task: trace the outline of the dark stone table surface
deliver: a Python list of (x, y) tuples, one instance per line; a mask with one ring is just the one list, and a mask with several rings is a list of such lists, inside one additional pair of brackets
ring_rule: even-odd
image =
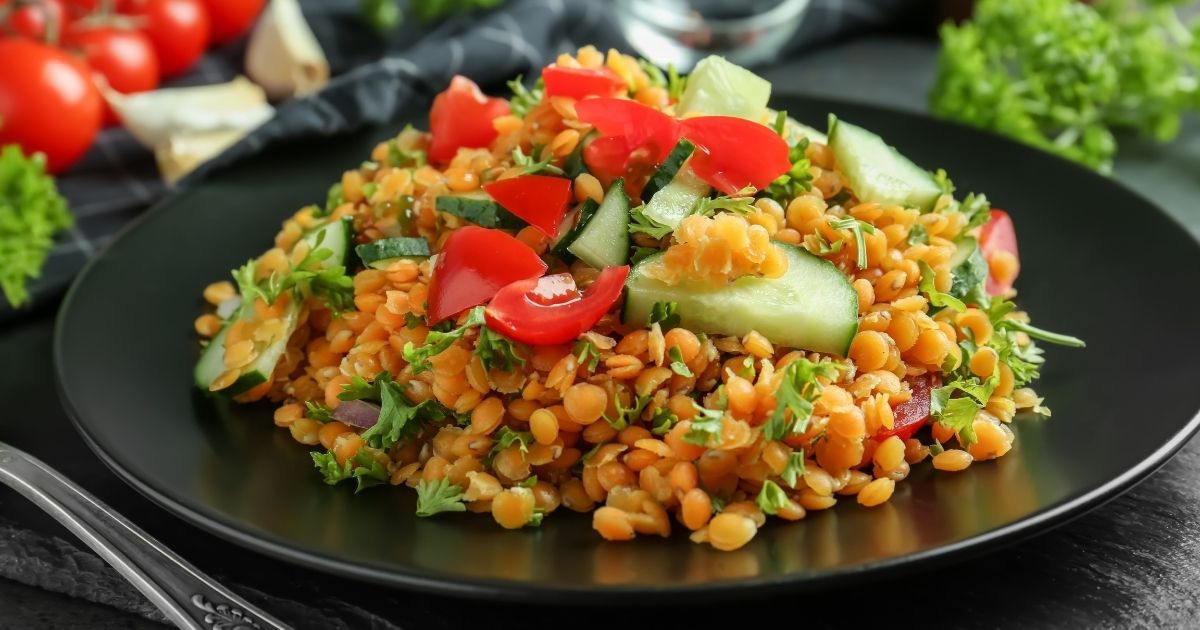
[[(149, 502), (115, 477), (88, 451), (66, 418), (57, 400), (50, 359), (54, 306), (48, 306), (0, 329), (0, 436), (52, 464), (208, 572), (300, 628), (463, 628), (577, 626), (608, 620), (628, 626), (667, 622), (700, 626), (726, 617), (759, 624), (780, 614), (797, 614), (794, 627), (873, 627), (880, 623), (942, 627), (1099, 628), (1200, 628), (1200, 441), (1194, 440), (1158, 472), (1126, 494), (1067, 525), (1007, 549), (934, 572), (796, 599), (634, 610), (560, 608), (548, 601), (544, 608), (468, 602), (361, 585), (290, 566), (238, 548), (190, 526)], [(0, 488), (0, 546), (23, 549), (21, 560), (0, 565), (0, 588), (0, 628), (162, 628), (151, 606), (61, 528), (6, 488)], [(930, 41), (870, 38), (819, 51), (766, 71), (778, 90), (839, 97), (923, 112), (932, 74), (935, 45)], [(1196, 236), (1200, 230), (1200, 123), (1189, 119), (1181, 139), (1164, 148), (1126, 141), (1116, 175), (1165, 208)], [(119, 602), (124, 610), (95, 601)]]

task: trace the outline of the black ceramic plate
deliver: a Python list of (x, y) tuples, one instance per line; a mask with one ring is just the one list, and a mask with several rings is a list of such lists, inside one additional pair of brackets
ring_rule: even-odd
[(1200, 307), (1200, 248), (1176, 223), (1120, 184), (1045, 154), (987, 134), (913, 115), (823, 100), (780, 99), (775, 105), (819, 126), (829, 111), (878, 132), (923, 166), (948, 168), (962, 191), (982, 190), (1016, 218), (1022, 254), (1021, 301), (1040, 326), (1086, 338), (1087, 350), (1047, 347), (1047, 366), (1037, 388), (1054, 410), (1053, 419), (1018, 418), (1016, 447), (1007, 457), (954, 474), (934, 474), (928, 464), (917, 466), (889, 504), (870, 510), (849, 501), (796, 523), (771, 522), (746, 548), (728, 554), (690, 543), (680, 531), (668, 540), (645, 537), (630, 543), (605, 543), (591, 530), (588, 516), (557, 513), (539, 529), (505, 532), (485, 517), (465, 513), (418, 520), (410, 489), (376, 488), (354, 497), (349, 487), (327, 487), (313, 470), (307, 451), (272, 424), (269, 406), (231, 406), (196, 393), (190, 374), (198, 350), (192, 327), (203, 286), (267, 247), (281, 219), (302, 205), (324, 198), (325, 187), (394, 128), (282, 146), (218, 173), (165, 201), (130, 228), (86, 269), (69, 293), (59, 318), (55, 352), (63, 400), (96, 453), (130, 484), (179, 516), (235, 542), (290, 562), (390, 585), (488, 597), (631, 598), (813, 588), (956, 559), (1044, 530), (1118, 494), (1162, 464), (1197, 428), (1200, 391), (1196, 384), (1200, 339), (1188, 323)]

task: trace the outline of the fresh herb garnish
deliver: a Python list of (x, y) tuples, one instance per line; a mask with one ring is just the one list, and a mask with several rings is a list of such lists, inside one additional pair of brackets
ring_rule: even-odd
[(829, 225), (835, 229), (848, 229), (852, 234), (855, 240), (856, 246), (856, 264), (859, 269), (865, 269), (868, 265), (868, 258), (865, 240), (863, 236), (864, 232), (872, 234), (876, 231), (872, 224), (850, 217), (843, 218), (830, 221)]
[(651, 429), (652, 434), (660, 436), (666, 436), (670, 431), (678, 421), (678, 417), (665, 406), (655, 410), (650, 419)]
[(544, 82), (540, 77), (534, 84), (532, 88), (527, 88), (523, 82), (523, 75), (519, 75), (506, 83), (512, 92), (509, 105), (510, 111), (513, 115), (523, 118), (542, 101), (544, 94)]
[(38, 152), (27, 158), (17, 145), (9, 145), (0, 150), (0, 288), (9, 304), (14, 307), (22, 305), (29, 299), (26, 282), (39, 277), (47, 255), (52, 246), (55, 234), (72, 226), (74, 222), (64, 198), (58, 193), (54, 178), (45, 172), (45, 156)]
[(667, 66), (667, 85), (668, 95), (671, 101), (678, 102), (686, 88), (687, 77), (680, 75), (674, 65), (670, 63)]
[[(462, 325), (445, 330), (431, 330), (426, 338), (425, 343), (418, 347), (412, 342), (406, 342), (402, 352), (403, 357), (412, 367), (415, 375), (432, 369), (430, 358), (443, 352), (456, 342), (461, 339), (472, 329), (485, 325), (483, 306), (476, 306), (469, 311)], [(454, 322), (449, 322), (452, 327)]]
[[(387, 147), (388, 151), (387, 156), (387, 161), (390, 167), (414, 167), (418, 168), (427, 165), (427, 155), (425, 151), (418, 149), (413, 149), (405, 150), (400, 147), (397, 139), (388, 140)], [(411, 125), (405, 127), (405, 131), (411, 130)]]
[(925, 244), (929, 244), (929, 237), (927, 229), (923, 224), (917, 223), (911, 227), (908, 235), (905, 241), (910, 245)]
[(757, 506), (766, 514), (774, 515), (789, 504), (790, 500), (786, 494), (779, 485), (770, 480), (765, 480), (759, 493), (756, 499)]
[(668, 88), (668, 80), (662, 69), (661, 69), (645, 58), (638, 58), (638, 65), (647, 76), (652, 87)]
[(326, 232), (322, 230), (305, 256), (296, 264), (289, 264), (288, 270), (282, 273), (274, 272), (262, 281), (255, 278), (257, 262), (252, 260), (242, 267), (233, 271), (233, 275), (243, 299), (243, 308), (249, 308), (255, 299), (261, 299), (267, 304), (274, 304), (285, 291), (293, 291), (295, 300), (301, 300), (306, 292), (321, 300), (336, 316), (353, 306), (353, 284), (343, 265), (323, 265), (334, 254), (330, 248), (322, 246)]
[(948, 293), (937, 291), (935, 284), (935, 273), (930, 265), (922, 260), (918, 262), (920, 274), (919, 290), (927, 296), (931, 305), (941, 308), (951, 308), (958, 312), (963, 312), (967, 309), (963, 301)]
[(462, 500), (463, 490), (460, 486), (452, 483), (446, 478), (435, 481), (421, 480), (416, 487), (418, 497), (416, 513), (417, 517), (426, 517), (445, 512), (465, 512), (466, 507)]
[(388, 479), (387, 469), (366, 449), (360, 449), (354, 456), (346, 461), (343, 465), (339, 465), (333, 451), (324, 453), (314, 452), (310, 453), (314, 465), (321, 473), (326, 484), (334, 485), (348, 479), (355, 479), (357, 484), (355, 492), (359, 492), (366, 488), (385, 483)]
[(544, 173), (559, 176), (564, 174), (562, 169), (552, 164), (555, 157), (552, 153), (546, 152), (544, 146), (536, 145), (531, 150), (530, 154), (526, 155), (519, 146), (514, 148), (511, 154), (514, 162), (517, 166), (521, 166), (524, 174), (537, 174)]
[(681, 350), (679, 346), (671, 346), (667, 353), (670, 360), (670, 369), (673, 373), (686, 378), (690, 378), (694, 376), (692, 371), (683, 360)]
[(683, 437), (683, 441), (697, 445), (707, 447), (719, 442), (725, 413), (721, 410), (704, 408), (697, 404), (693, 403), (698, 415), (691, 419), (688, 432)]
[(791, 488), (795, 488), (798, 479), (805, 474), (805, 454), (803, 450), (799, 450), (791, 453), (787, 464), (780, 476), (783, 481)]
[(527, 431), (515, 431), (506, 426), (501, 426), (495, 435), (495, 443), (492, 448), (487, 457), (489, 460), (495, 457), (499, 452), (516, 444), (522, 454), (528, 453), (528, 445), (533, 440), (532, 433)]
[(678, 303), (673, 301), (661, 301), (653, 304), (651, 308), (649, 319), (650, 324), (659, 323), (661, 330), (664, 332), (680, 326), (681, 319), (678, 313)]
[(322, 403), (310, 401), (305, 401), (306, 411), (307, 409), (306, 417), (321, 423), (326, 423), (333, 420), (330, 409)]
[(614, 397), (615, 414), (611, 418), (606, 413), (603, 417), (613, 428), (619, 431), (627, 427), (638, 419), (641, 415), (650, 401), (652, 396), (647, 395), (645, 396), (635, 396), (632, 406), (626, 407), (619, 396)]
[(594, 343), (586, 339), (581, 339), (576, 342), (573, 349), (573, 353), (577, 358), (578, 364), (585, 367), (590, 373), (594, 373), (598, 367), (600, 359), (600, 352)]
[(479, 325), (479, 336), (474, 354), (480, 358), (485, 370), (496, 369), (511, 372), (518, 366), (524, 367), (526, 359), (516, 350), (519, 344), (498, 333), (493, 331), (485, 325)]
[(712, 198), (705, 197), (698, 200), (693, 207), (690, 214), (696, 214), (704, 216), (710, 216), (721, 210), (745, 214), (751, 213), (758, 209), (754, 206), (754, 195), (756, 191), (753, 187), (748, 186), (737, 191), (733, 195), (719, 196)]
[(674, 228), (661, 224), (644, 214), (645, 204), (631, 209), (631, 221), (629, 225), (629, 230), (630, 234), (643, 233), (655, 239), (661, 239), (673, 231)]
[(782, 379), (775, 393), (776, 407), (763, 427), (763, 437), (768, 440), (782, 440), (790, 435), (804, 432), (812, 415), (814, 401), (820, 396), (824, 386), (819, 379), (823, 378), (831, 380), (836, 379), (844, 366), (828, 361), (815, 363), (805, 358), (800, 358), (787, 366)]

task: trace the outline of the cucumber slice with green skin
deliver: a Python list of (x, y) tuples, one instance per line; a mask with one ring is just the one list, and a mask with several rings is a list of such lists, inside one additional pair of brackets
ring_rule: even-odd
[(578, 227), (579, 232), (573, 242), (566, 247), (569, 252), (593, 267), (600, 269), (610, 266), (624, 265), (628, 262), (630, 243), (629, 231), (630, 211), (629, 199), (624, 190), (623, 180), (617, 179), (610, 187), (598, 208), (586, 223), (581, 221)]
[(327, 249), (332, 251), (331, 255), (321, 263), (323, 268), (339, 265), (349, 268), (351, 264), (351, 254), (353, 250), (353, 223), (351, 217), (343, 217), (342, 219), (330, 222), (313, 229), (301, 237), (301, 241), (306, 243), (311, 251), (315, 249)]
[(831, 114), (829, 124), (829, 145), (843, 174), (860, 200), (917, 208), (923, 212), (931, 211), (942, 192), (932, 175), (899, 153), (879, 136), (862, 128), (838, 119)]
[[(270, 379), (278, 362), (286, 350), (288, 340), (296, 329), (302, 301), (293, 299), (280, 317), (283, 326), (277, 337), (269, 340), (259, 349), (257, 358), (249, 365), (241, 369), (241, 373), (232, 385), (215, 393), (226, 396), (236, 396)], [(328, 249), (333, 253), (318, 264), (319, 269), (327, 269), (336, 266), (347, 266), (353, 251), (353, 224), (349, 216), (314, 228), (300, 239), (314, 249)], [(204, 349), (194, 369), (194, 379), (198, 388), (207, 392), (211, 383), (226, 371), (224, 360), (224, 342), (230, 323), (239, 319), (252, 319), (254, 315), (253, 303), (242, 296), (241, 305), (229, 321)]]
[(952, 283), (948, 293), (960, 299), (965, 299), (971, 291), (986, 281), (989, 273), (989, 267), (975, 238), (965, 235), (956, 241), (956, 250), (949, 260), (952, 271)]
[(581, 173), (587, 172), (586, 166), (583, 160), (583, 152), (586, 148), (598, 135), (596, 131), (592, 130), (582, 137), (575, 148), (564, 160), (562, 168), (565, 176), (573, 180)]
[(680, 139), (676, 145), (648, 181), (642, 191), (642, 199), (649, 199), (673, 180), (695, 149), (695, 145), (687, 139)]
[(482, 227), (508, 229), (520, 229), (528, 225), (484, 194), (480, 193), (469, 195), (444, 195), (437, 197), (435, 207), (437, 211), (444, 212), (458, 217)]
[(564, 219), (563, 224), (560, 228), (560, 235), (551, 246), (550, 251), (566, 262), (573, 262), (577, 257), (568, 250), (571, 244), (575, 242), (582, 230), (591, 220), (599, 206), (593, 199), (587, 199), (579, 207), (568, 214)]
[(696, 332), (740, 336), (755, 330), (777, 345), (845, 356), (858, 328), (858, 298), (848, 278), (831, 263), (794, 246), (779, 243), (788, 257), (788, 269), (782, 277), (771, 279), (745, 275), (725, 287), (700, 283), (666, 284), (649, 276), (645, 270), (660, 259), (662, 254), (653, 255), (637, 265), (627, 279), (623, 318), (626, 325), (648, 326), (652, 306), (658, 302), (677, 302), (682, 327)]
[(395, 237), (378, 240), (358, 246), (354, 249), (365, 265), (375, 269), (385, 269), (393, 262), (401, 259), (424, 260), (432, 254), (427, 240), (420, 237)]
[[(232, 385), (215, 393), (225, 396), (235, 396), (263, 383), (270, 379), (278, 362), (286, 350), (288, 341), (296, 327), (301, 301), (293, 300), (281, 318), (284, 324), (283, 330), (277, 338), (272, 340), (263, 347), (254, 362), (242, 369), (241, 374)], [(213, 338), (205, 349), (195, 367), (194, 374), (196, 384), (201, 390), (208, 391), (210, 386), (226, 369), (224, 363), (224, 340), (229, 327), (226, 326)], [(250, 309), (243, 317), (252, 317), (254, 310)]]
[(721, 115), (734, 116), (756, 121), (761, 120), (771, 93), (771, 84), (754, 73), (717, 55), (710, 55), (699, 62), (688, 77), (687, 84), (675, 111), (680, 115), (696, 111), (708, 115)]
[(675, 229), (685, 217), (692, 214), (697, 202), (709, 195), (711, 187), (694, 173), (688, 166), (684, 165), (670, 182), (649, 199), (642, 210), (643, 215), (659, 224)]

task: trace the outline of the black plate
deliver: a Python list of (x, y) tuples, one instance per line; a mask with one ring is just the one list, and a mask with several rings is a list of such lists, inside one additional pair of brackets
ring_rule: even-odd
[(643, 538), (624, 544), (603, 543), (591, 530), (588, 516), (556, 513), (542, 528), (508, 533), (485, 516), (462, 514), (418, 520), (411, 490), (379, 488), (354, 497), (348, 487), (329, 488), (315, 474), (306, 450), (273, 425), (266, 406), (231, 406), (197, 395), (190, 378), (197, 347), (191, 323), (201, 308), (201, 288), (267, 247), (282, 218), (304, 204), (319, 200), (343, 168), (361, 161), (375, 141), (399, 127), (278, 147), (218, 173), (161, 203), (125, 232), (77, 280), (60, 313), (55, 350), (63, 399), (95, 453), (133, 486), (176, 514), (225, 538), (281, 559), (379, 583), (487, 597), (631, 598), (824, 586), (959, 558), (1044, 530), (1123, 492), (1161, 464), (1197, 429), (1200, 389), (1195, 386), (1200, 342), (1188, 323), (1199, 308), (1200, 246), (1157, 208), (1119, 184), (1064, 161), (991, 135), (926, 118), (851, 104), (811, 99), (779, 99), (776, 105), (819, 125), (828, 111), (880, 133), (921, 165), (947, 167), (962, 191), (981, 190), (1014, 215), (1022, 242), (1021, 300), (1039, 325), (1079, 335), (1090, 344), (1086, 350), (1047, 348), (1048, 365), (1037, 388), (1054, 410), (1053, 419), (1018, 418), (1016, 447), (1008, 456), (958, 474), (934, 474), (928, 464), (918, 465), (888, 505), (868, 510), (851, 501), (793, 524), (772, 521), (746, 548), (728, 554), (690, 543), (679, 531), (669, 540)]

